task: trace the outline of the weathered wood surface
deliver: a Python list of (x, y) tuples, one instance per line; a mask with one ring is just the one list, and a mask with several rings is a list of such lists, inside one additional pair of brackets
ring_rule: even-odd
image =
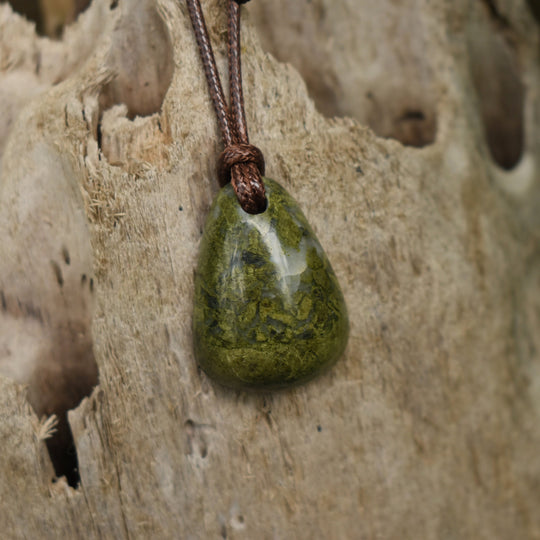
[[(9, 538), (540, 538), (540, 188), (539, 28), (524, 1), (474, 2), (415, 1), (402, 8), (390, 0), (335, 0), (251, 2), (246, 8), (243, 42), (247, 113), (253, 141), (265, 151), (269, 174), (284, 184), (300, 203), (326, 249), (344, 290), (352, 324), (347, 354), (330, 373), (303, 387), (263, 396), (220, 389), (197, 370), (193, 360), (190, 329), (194, 265), (205, 214), (217, 189), (213, 167), (220, 148), (217, 129), (183, 1), (95, 0), (58, 42), (36, 37), (33, 26), (0, 3), (0, 291), (0, 371), (11, 378), (0, 378), (0, 531)], [(66, 386), (76, 395), (94, 377), (92, 357), (99, 367), (99, 387), (69, 416), (76, 443), (82, 483), (78, 491), (53, 478), (44, 443), (49, 427), (30, 407), (43, 414), (68, 401)], [(224, 20), (218, 0), (204, 2), (220, 66), (224, 66)]]

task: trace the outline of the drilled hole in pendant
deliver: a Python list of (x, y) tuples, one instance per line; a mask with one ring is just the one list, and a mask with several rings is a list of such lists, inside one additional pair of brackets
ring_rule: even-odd
[(242, 203), (239, 203), (244, 211), (248, 214), (253, 215), (258, 215), (262, 214), (267, 210), (268, 206), (268, 199), (266, 196), (264, 200), (260, 207), (252, 210), (248, 208), (243, 208), (241, 204)]
[(91, 0), (70, 0), (63, 2), (57, 2), (45, 0), (9, 0), (8, 2), (15, 11), (25, 16), (27, 19), (36, 23), (36, 30), (39, 35), (48, 37), (54, 39), (61, 39), (65, 26), (76, 20), (77, 16), (89, 7)]
[(264, 213), (268, 208), (269, 202), (267, 197), (265, 197), (264, 203), (264, 207), (262, 208), (260, 212), (257, 213), (261, 214)]

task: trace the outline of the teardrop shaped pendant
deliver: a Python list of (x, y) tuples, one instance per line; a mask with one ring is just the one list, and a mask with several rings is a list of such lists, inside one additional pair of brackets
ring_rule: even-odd
[(249, 214), (242, 209), (230, 184), (222, 188), (213, 203), (205, 225), (195, 277), (194, 334), (194, 348), (197, 361), (208, 375), (223, 385), (238, 388), (274, 389), (305, 382), (332, 365), (345, 350), (349, 330), (346, 306), (337, 279), (323, 250), (297, 203), (277, 182), (264, 178), (268, 208), (261, 214)]

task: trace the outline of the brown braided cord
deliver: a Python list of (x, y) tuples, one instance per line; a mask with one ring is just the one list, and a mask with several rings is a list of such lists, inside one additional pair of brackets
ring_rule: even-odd
[(240, 5), (235, 1), (229, 1), (228, 24), (228, 62), (229, 76), (231, 116), (235, 127), (237, 143), (248, 144), (249, 140), (245, 115), (242, 85), (240, 45)]
[(217, 68), (204, 17), (199, 0), (187, 0), (187, 5), (203, 65), (209, 88), (210, 93), (224, 142), (227, 147), (234, 143), (234, 137), (231, 131), (228, 116), (228, 109)]
[(261, 177), (264, 173), (264, 159), (261, 151), (249, 143), (242, 88), (240, 49), (240, 5), (249, 0), (228, 0), (228, 48), (229, 78), (231, 111), (227, 106), (202, 10), (199, 0), (186, 0), (211, 96), (225, 146), (218, 163), (218, 175), (221, 186), (230, 180), (240, 204), (246, 212), (254, 214), (262, 212), (266, 209), (266, 198), (264, 184)]

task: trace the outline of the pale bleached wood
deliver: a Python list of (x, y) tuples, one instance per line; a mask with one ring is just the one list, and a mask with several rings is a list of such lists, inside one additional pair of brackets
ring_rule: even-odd
[[(196, 370), (191, 347), (191, 308), (194, 264), (205, 215), (217, 188), (213, 166), (221, 146), (184, 3), (123, 0), (112, 10), (106, 0), (96, 0), (58, 43), (35, 38), (33, 27), (0, 4), (0, 87), (13, 102), (9, 124), (0, 119), (0, 287), (7, 299), (0, 315), (0, 371), (19, 380), (0, 379), (0, 526), (6, 538), (540, 538), (540, 417), (540, 307), (538, 147), (538, 29), (524, 2), (500, 2), (526, 88), (524, 154), (518, 166), (508, 173), (494, 165), (487, 148), (469, 66), (468, 34), (499, 32), (480, 4), (419, 0), (410, 4), (410, 28), (393, 25), (393, 1), (316, 0), (294, 4), (315, 25), (295, 36), (284, 2), (247, 4), (243, 43), (247, 112), (252, 138), (266, 153), (269, 173), (295, 195), (323, 243), (343, 286), (351, 317), (351, 337), (346, 355), (330, 373), (303, 387), (267, 395), (236, 393), (218, 387)], [(91, 362), (78, 352), (76, 337), (93, 346), (101, 384), (70, 416), (79, 458), (82, 484), (78, 491), (52, 479), (43, 442), (46, 429), (27, 404), (25, 383), (35, 410), (45, 412), (48, 401), (36, 381), (57, 381), (52, 374), (41, 378), (42, 369), (71, 369), (78, 381), (91, 378)], [(375, 81), (383, 105), (397, 111), (401, 86), (392, 72), (377, 72), (378, 60), (402, 61), (403, 91), (435, 121), (435, 140), (420, 149), (375, 136), (366, 101), (354, 102)], [(335, 65), (335, 78), (324, 85), (331, 96), (341, 84), (348, 118), (328, 119), (318, 113), (298, 72), (265, 52), (260, 42), (287, 61), (284, 43), (299, 46), (291, 60), (302, 70), (302, 55), (321, 54), (321, 66)], [(222, 1), (203, 2), (221, 67), (224, 63)], [(129, 119), (140, 91), (147, 116)], [(20, 95), (12, 88), (13, 77), (32, 82)], [(388, 116), (374, 128), (398, 136)], [(58, 328), (69, 329), (62, 351), (58, 353)], [(313, 94), (317, 72), (304, 74)], [(369, 12), (375, 29), (363, 36)], [(121, 47), (138, 33), (137, 47)], [(285, 19), (281, 28), (271, 23), (278, 14)], [(428, 78), (419, 86), (415, 78), (421, 72)]]

